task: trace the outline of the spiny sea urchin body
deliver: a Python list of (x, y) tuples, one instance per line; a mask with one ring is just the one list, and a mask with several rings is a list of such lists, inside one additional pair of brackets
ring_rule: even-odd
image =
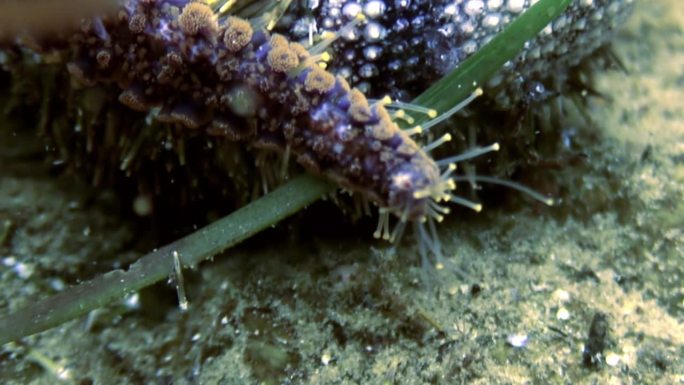
[[(429, 213), (428, 204), (432, 199), (439, 200), (449, 185), (442, 180), (439, 167), (425, 151), (394, 123), (382, 104), (369, 104), (362, 92), (351, 89), (346, 81), (321, 68), (302, 46), (276, 34), (254, 29), (244, 20), (234, 17), (220, 21), (205, 3), (177, 1), (131, 1), (124, 2), (116, 15), (86, 21), (69, 39), (56, 47), (66, 59), (66, 69), (85, 90), (104, 84), (110, 93), (118, 92), (118, 101), (133, 111), (144, 113), (146, 120), (164, 123), (179, 130), (199, 131), (200, 135), (246, 141), (255, 149), (284, 153), (285, 162), (291, 156), (308, 171), (325, 176), (342, 187), (358, 193), (406, 221), (423, 220)], [(48, 44), (41, 48), (48, 53), (52, 47)]]
[[(312, 31), (322, 34), (329, 32), (339, 33), (340, 37), (332, 43), (333, 59), (330, 69), (372, 96), (380, 97), (388, 93), (401, 100), (409, 100), (474, 53), (536, 2), (529, 0), (391, 0), (327, 0), (292, 6), (290, 11), (282, 20), (280, 28), (300, 40), (307, 41)], [(506, 84), (507, 97), (514, 101), (523, 96), (532, 80), (554, 73), (561, 74), (606, 42), (612, 30), (623, 21), (631, 8), (632, 0), (575, 0), (562, 16), (549, 25), (535, 40), (529, 42), (517, 58), (506, 65), (491, 85)], [(346, 28), (358, 15), (363, 15), (365, 20)]]

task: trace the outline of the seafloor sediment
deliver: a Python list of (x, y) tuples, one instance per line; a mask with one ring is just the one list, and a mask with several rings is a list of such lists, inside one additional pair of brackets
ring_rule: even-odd
[[(672, 384), (684, 382), (684, 203), (684, 10), (678, 0), (640, 1), (632, 19), (615, 38), (615, 50), (627, 69), (597, 74), (596, 87), (605, 97), (590, 100), (591, 124), (580, 124), (569, 118), (571, 149), (582, 152), (584, 161), (567, 163), (551, 183), (567, 195), (558, 207), (544, 208), (529, 203), (486, 209), (482, 214), (450, 219), (439, 228), (453, 269), (436, 274), (434, 288), (424, 288), (415, 249), (407, 241), (394, 253), (384, 243), (333, 234), (307, 235), (305, 226), (290, 238), (272, 232), (185, 275), (190, 305), (187, 312), (177, 310), (175, 289), (163, 284), (144, 290), (132, 301), (101, 309), (60, 327), (0, 348), (0, 377), (6, 384), (134, 384), (333, 383), (616, 384)], [(0, 141), (0, 309), (16, 309), (92, 276), (130, 262), (146, 248), (140, 225), (117, 218), (116, 198), (50, 174), (32, 137), (17, 136), (10, 127)]]

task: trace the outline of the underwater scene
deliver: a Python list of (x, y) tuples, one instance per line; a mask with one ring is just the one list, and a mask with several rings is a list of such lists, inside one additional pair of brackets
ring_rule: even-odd
[(673, 0), (0, 0), (0, 384), (483, 384), (684, 384), (684, 3)]

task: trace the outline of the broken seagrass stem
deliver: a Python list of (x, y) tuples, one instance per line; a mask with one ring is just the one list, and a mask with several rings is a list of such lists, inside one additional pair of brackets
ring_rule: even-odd
[[(274, 191), (227, 216), (189, 235), (150, 253), (131, 265), (127, 271), (116, 270), (67, 290), (23, 309), (0, 317), (0, 345), (49, 329), (120, 299), (136, 291), (166, 278), (173, 272), (173, 252), (179, 253), (182, 266), (192, 266), (229, 248), (298, 211), (333, 190), (335, 186), (309, 175), (304, 175), (295, 178)], [(513, 59), (522, 48), (525, 42), (533, 38), (549, 23), (561, 14), (573, 0), (540, 0), (537, 4), (520, 16), (489, 43), (417, 98), (414, 103), (434, 108), (440, 112), (449, 110), (496, 73), (505, 62)]]

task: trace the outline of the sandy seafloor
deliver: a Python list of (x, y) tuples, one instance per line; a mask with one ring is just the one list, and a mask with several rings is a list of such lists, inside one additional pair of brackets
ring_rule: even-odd
[[(439, 229), (454, 271), (439, 273), (431, 290), (423, 286), (415, 248), (407, 241), (394, 254), (381, 243), (325, 235), (292, 242), (286, 237), (266, 238), (225, 254), (187, 274), (189, 310), (178, 311), (175, 290), (162, 284), (140, 292), (138, 305), (119, 303), (49, 331), (0, 347), (0, 384), (243, 384), (247, 383), (380, 384), (684, 384), (684, 24), (684, 7), (679, 0), (640, 1), (634, 16), (615, 38), (615, 50), (629, 72), (607, 71), (597, 75), (596, 88), (608, 97), (591, 101), (592, 132), (578, 135), (588, 160), (583, 165), (568, 165), (561, 179), (572, 192), (558, 207), (544, 208), (532, 204), (486, 210), (481, 215), (447, 220)], [(116, 197), (92, 191), (70, 180), (50, 176), (37, 153), (24, 150), (33, 140), (3, 131), (0, 148), (0, 310), (17, 309), (70, 285), (140, 256), (138, 235), (132, 225), (117, 218)], [(604, 344), (595, 366), (583, 365), (583, 348)], [(604, 320), (605, 336), (587, 339), (593, 318)]]

